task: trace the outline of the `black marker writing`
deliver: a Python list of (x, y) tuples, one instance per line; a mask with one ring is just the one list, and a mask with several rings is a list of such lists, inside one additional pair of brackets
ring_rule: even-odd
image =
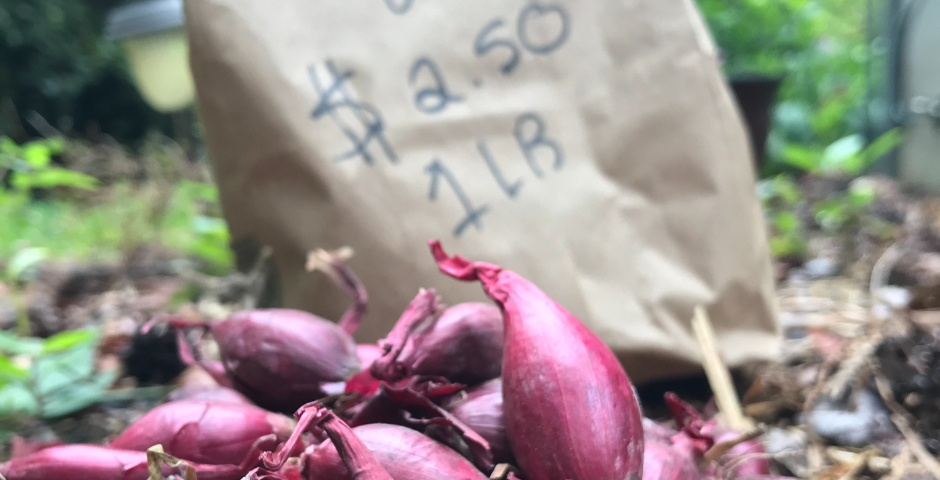
[(519, 191), (523, 183), (521, 179), (510, 184), (504, 176), (493, 158), (486, 144), (482, 141), (477, 141), (477, 147), (480, 154), (500, 188), (511, 198), (515, 198)]
[(416, 93), (414, 100), (416, 108), (421, 111), (428, 114), (435, 114), (444, 110), (449, 103), (462, 101), (462, 97), (453, 94), (448, 91), (446, 84), (436, 64), (430, 58), (422, 57), (413, 64), (409, 74), (409, 84), (413, 86), (419, 74), (423, 71), (427, 71), (434, 83), (434, 86), (422, 89)]
[(483, 57), (493, 50), (500, 47), (506, 49), (510, 52), (510, 58), (500, 67), (500, 71), (506, 76), (515, 69), (521, 60), (519, 47), (509, 40), (503, 39), (491, 39), (487, 37), (505, 23), (500, 19), (494, 19), (483, 28), (477, 36), (474, 43), (474, 52), (476, 56)]
[[(569, 35), (570, 23), (568, 13), (559, 5), (545, 5), (532, 3), (525, 6), (520, 12), (517, 21), (517, 33), (521, 44), (530, 52), (535, 55), (547, 55), (558, 49), (567, 39)], [(531, 22), (536, 21), (549, 16), (557, 16), (560, 21), (560, 28), (554, 38), (543, 43), (535, 43), (531, 38), (530, 34)]]
[(413, 4), (413, 0), (384, 0), (385, 4), (389, 10), (393, 13), (397, 15), (403, 15), (407, 13), (411, 8)]
[[(397, 156), (384, 135), (384, 123), (380, 113), (374, 106), (356, 101), (349, 93), (346, 87), (346, 82), (354, 75), (350, 70), (338, 74), (333, 63), (328, 61), (326, 65), (326, 69), (332, 82), (328, 87), (324, 87), (321, 83), (315, 66), (310, 66), (308, 71), (312, 82), (317, 92), (319, 99), (311, 114), (313, 119), (318, 120), (325, 116), (329, 116), (353, 145), (353, 149), (340, 155), (337, 160), (344, 160), (359, 157), (368, 165), (373, 165), (374, 159), (368, 148), (374, 142), (378, 143), (386, 157), (391, 163), (397, 163)], [(340, 113), (344, 109), (352, 114), (356, 120), (366, 131), (361, 134), (352, 128), (349, 123), (345, 122)]]
[[(551, 150), (554, 158), (554, 170), (558, 170), (563, 167), (564, 160), (563, 151), (557, 143), (550, 139), (546, 138), (544, 121), (536, 113), (525, 113), (517, 118), (514, 128), (514, 136), (530, 168), (537, 177), (542, 178), (544, 174), (535, 157), (535, 150), (541, 147)], [(531, 130), (529, 124), (534, 125), (534, 132), (527, 133), (527, 130)]]
[(475, 208), (453, 175), (443, 164), (439, 159), (435, 158), (424, 170), (431, 176), (428, 198), (432, 201), (436, 201), (438, 197), (440, 180), (442, 178), (448, 183), (461, 204), (465, 212), (464, 217), (458, 223), (453, 231), (453, 237), (460, 237), (467, 227), (474, 225), (478, 231), (482, 229), (481, 218), (490, 208), (486, 205)]

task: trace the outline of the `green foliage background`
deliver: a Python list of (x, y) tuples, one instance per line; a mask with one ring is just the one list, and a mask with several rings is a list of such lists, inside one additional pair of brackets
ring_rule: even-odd
[(759, 73), (783, 76), (784, 81), (778, 94), (778, 101), (768, 142), (769, 174), (780, 170), (780, 162), (787, 161), (787, 147), (794, 144), (819, 154), (831, 144), (850, 135), (866, 133), (866, 91), (872, 86), (867, 83), (866, 70), (870, 55), (877, 61), (878, 49), (869, 49), (867, 37), (866, 2), (857, 0), (697, 0), (718, 44), (724, 51), (726, 60), (725, 69), (728, 74)]
[(168, 130), (168, 120), (151, 109), (138, 94), (127, 72), (119, 45), (104, 38), (102, 34), (107, 11), (128, 0), (0, 0), (0, 133), (21, 142), (36, 134), (25, 119), (29, 112), (35, 111), (51, 124), (69, 134), (93, 136), (100, 132), (108, 134), (124, 143), (137, 143), (150, 129)]

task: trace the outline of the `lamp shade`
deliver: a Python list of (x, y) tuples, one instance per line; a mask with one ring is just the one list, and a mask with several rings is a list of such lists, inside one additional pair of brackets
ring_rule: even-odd
[(192, 104), (196, 93), (189, 65), (189, 59), (182, 0), (146, 0), (115, 9), (109, 14), (106, 26), (106, 35), (110, 38), (120, 41), (125, 51), (134, 80), (143, 97), (155, 109), (162, 112), (171, 112), (183, 109)]

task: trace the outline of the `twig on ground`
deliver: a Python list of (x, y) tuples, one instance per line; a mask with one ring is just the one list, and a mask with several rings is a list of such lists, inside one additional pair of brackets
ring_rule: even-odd
[(880, 371), (873, 368), (876, 388), (885, 404), (892, 412), (891, 419), (904, 438), (907, 447), (920, 464), (924, 466), (934, 478), (940, 479), (940, 461), (931, 455), (924, 445), (921, 437), (911, 426), (912, 422), (909, 413), (895, 400), (889, 382)]
[(884, 478), (884, 480), (901, 480), (910, 467), (912, 459), (912, 454), (909, 446), (906, 443), (902, 445), (901, 450), (898, 455), (891, 459), (891, 467), (889, 475)]
[(887, 280), (890, 273), (901, 257), (901, 249), (898, 243), (894, 242), (888, 247), (874, 264), (871, 275), (869, 285), (869, 290), (873, 298), (876, 291), (887, 284)]
[(697, 306), (692, 320), (693, 331), (698, 341), (702, 351), (704, 368), (710, 385), (714, 393), (719, 410), (731, 428), (741, 431), (751, 431), (755, 429), (754, 423), (744, 415), (727, 367), (721, 358), (717, 345), (713, 328), (706, 311), (703, 306)]
[(940, 479), (940, 462), (927, 451), (920, 436), (912, 429), (908, 420), (904, 415), (898, 414), (894, 414), (891, 418), (895, 425), (901, 433), (913, 455), (918, 461), (922, 465), (927, 469), (934, 478)]
[(860, 375), (862, 371), (870, 365), (870, 361), (876, 351), (882, 340), (882, 336), (880, 332), (876, 332), (861, 338), (854, 343), (851, 355), (848, 359), (842, 361), (837, 372), (830, 377), (823, 392), (827, 396), (834, 399), (840, 399), (844, 397), (849, 387)]
[(492, 472), (489, 477), (490, 480), (502, 480), (510, 478), (511, 475), (516, 472), (515, 468), (509, 464), (504, 463), (502, 464), (497, 464)]
[(753, 440), (761, 436), (766, 431), (762, 428), (758, 428), (753, 431), (743, 434), (736, 438), (730, 440), (717, 443), (704, 453), (703, 457), (706, 462), (716, 462), (724, 456), (729, 451), (736, 446), (742, 443)]
[(36, 111), (29, 111), (26, 116), (26, 121), (38, 132), (44, 137), (49, 138), (64, 138), (64, 135), (59, 130), (54, 127)]
[(856, 458), (847, 466), (847, 470), (842, 475), (838, 477), (838, 480), (850, 480), (856, 477), (856, 476), (867, 464), (869, 459), (873, 456), (876, 451), (874, 448), (869, 448), (854, 457)]

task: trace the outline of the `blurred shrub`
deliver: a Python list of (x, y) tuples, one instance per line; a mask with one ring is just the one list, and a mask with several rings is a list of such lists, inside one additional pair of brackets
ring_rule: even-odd
[[(143, 244), (155, 243), (172, 248), (199, 261), (199, 268), (209, 273), (226, 274), (234, 264), (229, 245), (229, 233), (221, 214), (217, 189), (213, 184), (180, 177), (184, 173), (179, 152), (171, 152), (167, 144), (151, 140), (141, 149), (148, 153), (139, 162), (151, 166), (147, 182), (137, 186), (126, 180), (103, 186), (93, 177), (71, 170), (51, 165), (52, 156), (80, 142), (49, 139), (18, 145), (8, 138), (0, 137), (0, 179), (6, 170), (11, 172), (11, 188), (0, 188), (0, 218), (4, 219), (0, 233), (0, 264), (7, 263), (7, 276), (16, 277), (33, 263), (50, 258), (110, 261), (118, 260), (123, 253)], [(97, 190), (93, 196), (80, 197), (66, 194), (76, 189)], [(53, 194), (42, 200), (33, 195), (36, 188), (51, 188)], [(193, 177), (206, 177), (189, 173)]]
[(780, 171), (785, 152), (792, 144), (815, 151), (822, 151), (837, 141), (863, 132), (865, 128), (866, 61), (870, 53), (866, 38), (866, 3), (855, 0), (697, 0), (725, 57), (727, 74), (758, 73), (784, 76), (768, 142), (768, 168), (764, 175)]
[(35, 112), (55, 127), (68, 133), (92, 137), (99, 132), (110, 135), (124, 143), (137, 143), (149, 129), (157, 128), (167, 131), (168, 120), (150, 108), (140, 96), (126, 70), (119, 45), (103, 38), (104, 19), (108, 10), (127, 0), (0, 0), (0, 86), (0, 133), (22, 141), (38, 133), (28, 122), (30, 112)]

